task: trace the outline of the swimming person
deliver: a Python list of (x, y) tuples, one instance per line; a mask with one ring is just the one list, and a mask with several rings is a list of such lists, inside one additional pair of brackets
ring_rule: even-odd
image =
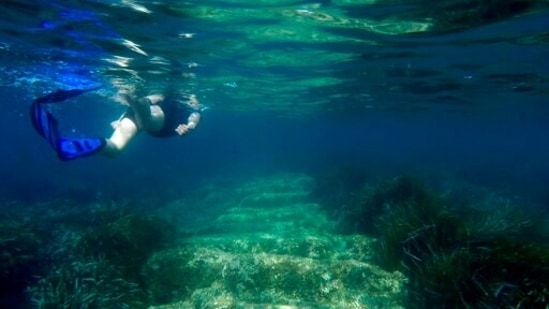
[(127, 95), (122, 96), (123, 99), (130, 107), (117, 122), (110, 123), (115, 130), (110, 138), (106, 140), (106, 144), (104, 148), (101, 152), (109, 157), (117, 154), (124, 149), (130, 140), (140, 131), (144, 131), (153, 136), (158, 137), (168, 137), (178, 135), (185, 135), (196, 127), (200, 120), (200, 104), (194, 94), (189, 97), (185, 107), (174, 98), (172, 93), (168, 98), (161, 94), (154, 94), (138, 99), (133, 98)]
[[(120, 153), (137, 134), (142, 131), (156, 137), (182, 136), (195, 129), (201, 119), (200, 112), (202, 107), (195, 95), (190, 95), (185, 103), (179, 101), (174, 92), (169, 92), (165, 94), (152, 94), (139, 99), (127, 94), (119, 95), (123, 102), (129, 106), (128, 110), (118, 120), (111, 123), (114, 131), (109, 139), (97, 137), (77, 138), (60, 137), (58, 123), (51, 113), (44, 107), (45, 103), (61, 102), (73, 96), (78, 91), (72, 90), (57, 90), (54, 95), (50, 94), (34, 100), (31, 107), (31, 118), (33, 126), (40, 135), (47, 140), (57, 153), (59, 159), (66, 161), (97, 154), (112, 157)], [(97, 88), (86, 90), (80, 90), (80, 94), (98, 89)], [(47, 99), (52, 97), (56, 99)]]

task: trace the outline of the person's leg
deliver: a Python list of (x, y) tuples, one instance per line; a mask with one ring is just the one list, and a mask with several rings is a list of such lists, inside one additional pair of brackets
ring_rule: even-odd
[(110, 138), (106, 140), (106, 145), (100, 153), (106, 156), (112, 157), (120, 153), (126, 146), (129, 142), (139, 131), (139, 129), (136, 123), (130, 119), (124, 117), (119, 121), (115, 130)]
[(161, 108), (156, 104), (163, 100), (163, 97), (159, 95), (153, 95), (145, 97), (138, 99), (127, 99), (128, 103), (134, 112), (136, 121), (139, 128), (145, 131), (157, 131), (161, 129), (163, 125), (164, 121), (164, 114)]

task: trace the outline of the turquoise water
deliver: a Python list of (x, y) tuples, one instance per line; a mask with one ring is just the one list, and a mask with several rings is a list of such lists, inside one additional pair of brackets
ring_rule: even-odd
[[(549, 4), (543, 0), (445, 1), (339, 0), (329, 1), (2, 1), (0, 28), (0, 87), (3, 133), (0, 240), (0, 308), (298, 308), (548, 308), (547, 266), (549, 255), (547, 235), (549, 131), (547, 98), (549, 86)], [(127, 109), (116, 100), (117, 92), (134, 90), (143, 95), (173, 88), (195, 95), (207, 108), (197, 129), (183, 138), (159, 139), (140, 133), (120, 156), (110, 160), (99, 156), (61, 163), (47, 143), (33, 130), (28, 114), (32, 100), (60, 89), (83, 89), (97, 86), (102, 88), (47, 107), (59, 121), (62, 136), (110, 136), (110, 123)]]

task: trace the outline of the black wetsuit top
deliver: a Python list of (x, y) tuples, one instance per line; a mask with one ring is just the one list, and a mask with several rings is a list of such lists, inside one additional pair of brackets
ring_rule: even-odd
[[(187, 123), (188, 117), (195, 111), (187, 105), (179, 103), (175, 100), (166, 99), (162, 101), (157, 104), (162, 110), (164, 114), (164, 123), (161, 129), (157, 131), (146, 131), (151, 135), (158, 137), (169, 137), (174, 136), (178, 134), (175, 130), (179, 125)], [(131, 107), (126, 112), (124, 117), (130, 119), (136, 123), (135, 113)]]

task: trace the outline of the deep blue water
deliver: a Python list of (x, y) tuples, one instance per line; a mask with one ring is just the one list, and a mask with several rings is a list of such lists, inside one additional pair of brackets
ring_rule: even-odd
[[(315, 5), (301, 1), (69, 1), (2, 1), (0, 28), (0, 128), (3, 140), (0, 155), (0, 169), (3, 176), (0, 201), (34, 202), (65, 198), (93, 201), (128, 198), (139, 200), (180, 197), (218, 176), (237, 179), (283, 171), (317, 174), (332, 167), (353, 165), (380, 179), (409, 173), (424, 179), (448, 179), (484, 187), (507, 196), (519, 196), (541, 208), (549, 208), (549, 104), (549, 13), (547, 1), (494, 1), (473, 6), (474, 1), (381, 1), (376, 5), (356, 4), (352, 1), (322, 1)], [(111, 100), (119, 88), (134, 86), (143, 94), (174, 85), (196, 95), (208, 108), (197, 130), (184, 138), (156, 139), (141, 133), (118, 158), (93, 157), (69, 162), (60, 162), (51, 148), (32, 128), (28, 113), (32, 99), (59, 89), (84, 88), (101, 84), (102, 89), (50, 106), (62, 125), (63, 135), (110, 136), (110, 125), (126, 108)], [(410, 22), (432, 25), (427, 30), (411, 31)], [(465, 17), (451, 19), (451, 9)], [(135, 42), (139, 49), (128, 47)]]
[[(138, 171), (162, 179), (185, 178), (186, 171), (215, 173), (224, 169), (262, 169), (288, 165), (305, 168), (309, 165), (361, 160), (381, 171), (387, 166), (394, 169), (431, 170), (461, 175), (480, 181), (508, 183), (508, 188), (521, 184), (531, 188), (543, 187), (548, 170), (547, 97), (548, 50), (546, 41), (547, 15), (542, 0), (530, 10), (493, 20), (471, 17), (471, 25), (456, 22), (450, 29), (414, 34), (386, 35), (337, 23), (333, 25), (314, 20), (284, 26), (284, 14), (303, 11), (337, 15), (355, 22), (395, 15), (395, 19), (417, 11), (422, 6), (349, 6), (326, 3), (318, 7), (295, 2), (255, 4), (201, 3), (169, 1), (153, 4), (150, 15), (136, 10), (123, 2), (39, 2), (9, 1), (3, 4), (7, 18), (2, 22), (1, 77), (5, 139), (2, 164), (3, 173), (14, 178), (15, 187), (43, 182), (59, 185), (89, 180), (99, 192), (114, 186), (107, 180)], [(27, 111), (31, 99), (60, 88), (67, 89), (102, 84), (103, 90), (57, 106), (66, 130), (106, 136), (110, 133), (109, 122), (116, 119), (124, 109), (110, 99), (119, 84), (135, 84), (145, 92), (160, 88), (167, 82), (176, 83), (198, 94), (203, 103), (211, 107), (195, 136), (179, 140), (156, 141), (141, 135), (121, 157), (114, 160), (94, 159), (66, 164), (56, 161), (54, 155), (30, 128)], [(252, 35), (255, 28), (267, 27), (274, 32), (284, 29), (303, 34), (303, 38)], [(336, 83), (314, 86), (300, 85), (301, 79), (336, 78)], [(127, 68), (115, 66), (103, 59), (123, 56), (134, 60)], [(116, 40), (128, 40), (140, 45), (147, 56), (131, 51)], [(308, 55), (329, 56), (330, 52), (348, 54), (340, 59), (315, 61)], [(312, 31), (325, 35), (327, 39), (307, 40)], [(195, 79), (176, 78), (184, 73), (197, 74)], [(213, 11), (208, 17), (200, 16), (200, 9)], [(300, 52), (306, 58), (291, 65)], [(182, 40), (179, 36), (184, 32), (195, 36)], [(182, 173), (176, 177), (172, 172), (175, 165)], [(187, 63), (199, 63), (197, 68), (187, 68)], [(290, 19), (307, 18), (295, 13)], [(277, 58), (288, 57), (289, 64)], [(126, 68), (130, 73), (113, 71)]]

